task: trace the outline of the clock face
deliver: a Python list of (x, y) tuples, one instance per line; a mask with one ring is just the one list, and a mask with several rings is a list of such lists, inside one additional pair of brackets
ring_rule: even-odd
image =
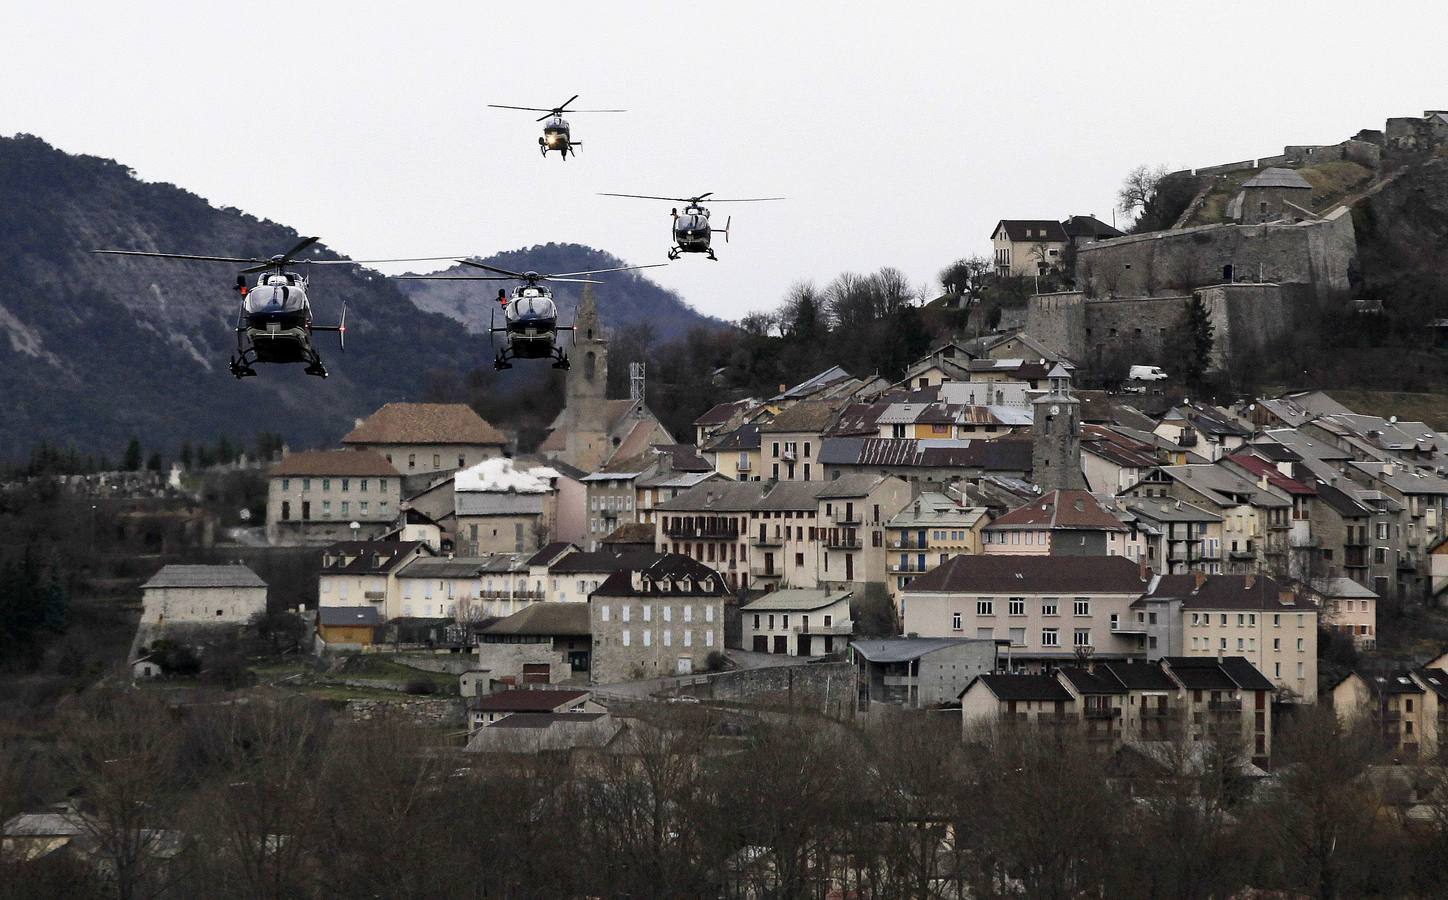
[(1054, 416), (1060, 414), (1060, 409), (1059, 405), (1052, 405), (1050, 408), (1050, 414)]

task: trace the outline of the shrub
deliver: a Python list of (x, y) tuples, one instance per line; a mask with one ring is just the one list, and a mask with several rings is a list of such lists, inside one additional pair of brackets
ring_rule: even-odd
[(433, 681), (425, 679), (414, 679), (407, 682), (404, 688), (405, 693), (412, 695), (431, 695), (437, 693), (437, 686)]

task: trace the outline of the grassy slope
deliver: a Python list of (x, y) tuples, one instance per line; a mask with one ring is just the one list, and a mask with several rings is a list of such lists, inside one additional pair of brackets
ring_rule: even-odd
[(1421, 393), (1346, 389), (1330, 389), (1326, 392), (1335, 399), (1352, 409), (1386, 417), (1395, 416), (1402, 420), (1424, 422), (1437, 431), (1448, 431), (1448, 392)]

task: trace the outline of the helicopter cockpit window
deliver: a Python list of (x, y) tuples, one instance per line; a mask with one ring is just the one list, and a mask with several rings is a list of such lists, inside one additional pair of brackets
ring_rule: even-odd
[(269, 283), (263, 286), (259, 286), (248, 293), (244, 301), (246, 310), (250, 314), (286, 312), (301, 309), (304, 295), (300, 289), (288, 286), (284, 281), (280, 283)]

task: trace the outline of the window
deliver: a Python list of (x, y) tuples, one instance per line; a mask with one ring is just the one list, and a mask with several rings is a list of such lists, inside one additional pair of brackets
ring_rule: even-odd
[(1014, 597), (1009, 599), (1009, 616), (1025, 616), (1025, 602), (1024, 598)]
[(662, 608), (662, 615), (663, 621), (667, 623), (672, 621), (672, 608), (667, 606)]
[(366, 515), (369, 510), (369, 501), (360, 501), (359, 505), (361, 514)]
[(1075, 629), (1073, 636), (1073, 645), (1076, 647), (1087, 647), (1091, 646), (1091, 633), (1089, 629)]
[(340, 506), (340, 511), (341, 515), (346, 516), (349, 514), (350, 502), (348, 501), (341, 501)]
[(1236, 649), (1240, 652), (1245, 649), (1244, 642), (1243, 638), (1239, 637), (1237, 640), (1237, 647)]
[(1300, 653), (1305, 650), (1305, 643), (1303, 638), (1297, 638), (1297, 649)]
[(643, 621), (648, 622), (652, 621), (652, 606), (648, 604), (644, 604), (642, 608), (643, 616)]
[(952, 628), (954, 631), (958, 631), (962, 630), (962, 615), (959, 611), (952, 614)]
[(692, 646), (692, 631), (687, 629), (683, 630), (683, 646), (687, 648)]
[(341, 491), (345, 492), (349, 491), (350, 487), (350, 479), (344, 478), (341, 481)]
[(629, 629), (624, 629), (622, 633), (622, 645), (627, 648), (631, 643), (631, 635)]
[(1273, 614), (1273, 627), (1280, 627), (1281, 624), (1280, 619), (1281, 618), (1280, 614)]
[(1058, 602), (1057, 598), (1042, 598), (1042, 608), (1041, 612), (1043, 616), (1056, 616), (1058, 613)]
[(662, 641), (664, 646), (667, 647), (671, 646), (672, 640), (672, 631), (667, 629), (662, 632)]
[(416, 453), (412, 453), (408, 455), (408, 467), (410, 470), (416, 468)]
[(286, 478), (282, 478), (282, 491), (290, 491), (290, 479)]
[(1010, 641), (1012, 646), (1024, 646), (1026, 641), (1026, 628), (1013, 628), (1009, 629)]
[(705, 606), (705, 621), (712, 623), (714, 620), (714, 606)]
[(331, 501), (322, 501), (322, 511), (324, 516), (331, 516)]
[(302, 483), (302, 487), (303, 491), (307, 491), (311, 489), (311, 478), (304, 478)]
[(993, 615), (993, 599), (989, 598), (979, 598), (977, 601), (977, 615), (984, 616), (989, 616)]
[(643, 641), (642, 640), (643, 646), (647, 647), (651, 646), (652, 640), (652, 634), (651, 630), (645, 630), (642, 635)]
[(433, 459), (433, 468), (436, 469), (441, 468), (440, 454), (434, 454)]
[(1047, 628), (1042, 630), (1041, 637), (1041, 642), (1044, 647), (1059, 647), (1059, 631), (1055, 628)]
[[(601, 605), (601, 620), (605, 622), (610, 621), (610, 609), (608, 605)], [(756, 626), (757, 628), (757, 621)]]
[(1272, 644), (1272, 649), (1275, 651), (1280, 651), (1281, 647), (1281, 638), (1274, 638)]
[(1076, 598), (1073, 605), (1073, 614), (1076, 616), (1090, 616), (1090, 600), (1086, 598)]
[(626, 623), (630, 621), (631, 615), (631, 607), (628, 603), (621, 606), (621, 613), (622, 621)]
[(705, 633), (705, 642), (707, 647), (712, 647), (714, 644), (714, 632), (708, 629)]

